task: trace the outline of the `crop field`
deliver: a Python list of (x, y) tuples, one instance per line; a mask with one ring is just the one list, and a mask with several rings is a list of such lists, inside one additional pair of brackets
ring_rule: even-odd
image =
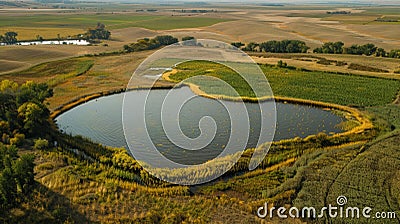
[[(288, 65), (312, 71), (320, 71), (336, 73), (353, 74), (366, 76), (379, 77), (393, 79), (400, 79), (400, 76), (394, 73), (400, 68), (397, 59), (383, 58), (350, 55), (316, 54), (312, 55), (306, 54), (282, 54), (260, 53), (252, 53), (253, 58), (257, 63), (264, 64), (276, 65), (279, 60), (287, 63)], [(354, 64), (363, 66), (367, 66), (376, 70), (383, 70), (388, 72), (359, 71), (360, 70), (349, 69), (349, 65)]]
[[(231, 86), (242, 97), (255, 97), (255, 93), (251, 89), (248, 83), (237, 73), (233, 70), (223, 65), (211, 62), (201, 61), (193, 61), (189, 62), (185, 62), (180, 64), (176, 67), (177, 72), (168, 77), (174, 81), (179, 82), (189, 78), (193, 78), (186, 82), (192, 83), (200, 87), (200, 89), (208, 94), (215, 95), (225, 95), (235, 97), (237, 94), (230, 89), (224, 87), (225, 84), (216, 80), (215, 78), (220, 79)], [(256, 77), (249, 82), (258, 84), (255, 88), (261, 90), (264, 83), (261, 77)], [(264, 91), (265, 95), (259, 97), (268, 96), (266, 91)]]
[(394, 6), (392, 7), (369, 7), (365, 9), (366, 13), (374, 14), (389, 15), (400, 15), (400, 7)]
[(400, 88), (400, 81), (374, 78), (365, 78), (360, 76), (333, 74), (335, 73), (311, 72), (301, 72), (293, 70), (278, 69), (267, 66), (263, 66), (262, 68), (268, 79), (275, 95), (314, 100), (319, 101), (335, 103), (343, 105), (353, 105), (365, 107), (369, 106), (384, 105), (393, 102)]
[(113, 14), (109, 13), (99, 14), (89, 14), (85, 15), (75, 14), (59, 14), (27, 15), (2, 15), (0, 12), (0, 33), (4, 33), (8, 31), (14, 31), (18, 33), (18, 38), (21, 40), (35, 40), (37, 35), (39, 35), (46, 39), (47, 38), (56, 38), (59, 33), (61, 37), (67, 38), (66, 37), (84, 33), (89, 28), (95, 27), (98, 22), (106, 24), (107, 28), (112, 30), (130, 27), (140, 27), (152, 30), (164, 30), (201, 27), (208, 26), (221, 22), (228, 21), (227, 19), (200, 17), (175, 16), (177, 17), (162, 15), (148, 15), (126, 14)]
[[(349, 105), (365, 107), (371, 106), (384, 105), (393, 102), (400, 89), (400, 81), (387, 79), (371, 78), (366, 78), (361, 76), (349, 75), (344, 75), (332, 73), (316, 72), (300, 71), (293, 69), (278, 68), (271, 66), (262, 65), (261, 67), (266, 76), (274, 94), (274, 95), (313, 100), (318, 101), (334, 103), (344, 105)], [(169, 76), (177, 82), (193, 76), (204, 75), (218, 78), (224, 80), (237, 90), (241, 96), (253, 97), (252, 93), (247, 92), (249, 88), (245, 82), (240, 82), (239, 75), (225, 67), (215, 63), (201, 62), (189, 62), (183, 63), (177, 66), (178, 73)], [(215, 86), (213, 80), (205, 79), (201, 79), (198, 81), (192, 81), (197, 85), (205, 92), (211, 94), (224, 94), (221, 90), (221, 86)], [(254, 82), (264, 85), (262, 79)]]

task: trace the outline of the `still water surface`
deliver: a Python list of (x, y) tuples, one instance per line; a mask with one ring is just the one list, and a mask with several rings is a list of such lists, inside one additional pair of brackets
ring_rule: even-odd
[[(151, 138), (158, 150), (170, 159), (187, 164), (198, 164), (213, 158), (223, 150), (230, 137), (231, 126), (230, 115), (237, 119), (245, 115), (227, 111), (222, 104), (215, 100), (197, 96), (187, 87), (170, 90), (151, 90), (151, 105), (146, 108), (146, 125)], [(124, 93), (97, 98), (96, 99), (76, 107), (60, 115), (55, 119), (60, 129), (67, 133), (85, 136), (96, 142), (109, 146), (127, 148), (122, 122), (122, 108)], [(292, 104), (276, 103), (277, 121), (277, 126), (274, 137), (274, 141), (296, 137), (304, 137), (321, 132), (331, 133), (343, 132), (337, 125), (346, 119), (331, 112), (312, 106)], [(199, 122), (202, 117), (209, 116), (213, 118), (217, 126), (216, 135), (210, 144), (202, 150), (183, 150), (176, 147), (168, 138), (164, 132), (160, 116), (161, 107), (163, 98), (170, 91), (174, 92), (168, 97), (185, 98), (192, 98), (182, 108), (179, 116), (167, 120), (167, 122), (178, 122), (182, 131), (187, 137), (194, 138), (200, 136)], [(256, 146), (259, 138), (260, 120), (260, 113), (258, 105), (253, 103), (245, 103), (250, 118), (250, 134), (247, 144), (247, 148)], [(136, 99), (141, 102), (146, 97), (147, 91), (143, 90), (127, 92), (129, 99)], [(141, 107), (134, 104), (128, 104), (133, 117), (142, 111)], [(226, 102), (233, 111), (236, 106), (240, 107), (238, 102)], [(262, 102), (261, 108), (270, 106), (271, 102)], [(145, 127), (135, 127), (136, 130), (141, 130), (145, 131)], [(238, 132), (242, 130), (232, 130)]]

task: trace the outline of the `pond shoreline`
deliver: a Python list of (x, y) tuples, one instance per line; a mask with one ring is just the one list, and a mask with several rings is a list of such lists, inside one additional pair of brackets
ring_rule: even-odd
[(248, 98), (239, 99), (235, 98), (232, 98), (220, 95), (216, 96), (207, 94), (202, 91), (199, 87), (193, 84), (188, 83), (184, 83), (177, 86), (155, 86), (151, 87), (145, 86), (139, 86), (127, 89), (125, 88), (90, 94), (85, 95), (72, 100), (69, 102), (58, 107), (52, 112), (51, 111), (50, 119), (54, 121), (58, 116), (67, 111), (87, 102), (101, 97), (115, 94), (119, 94), (124, 92), (140, 90), (157, 89), (167, 89), (180, 88), (184, 86), (188, 86), (195, 94), (200, 96), (212, 99), (216, 99), (232, 101), (254, 102), (262, 102), (274, 100), (276, 102), (297, 104), (300, 105), (307, 105), (330, 110), (333, 109), (346, 112), (348, 113), (359, 122), (359, 125), (350, 130), (343, 132), (339, 133), (335, 133), (332, 137), (339, 137), (348, 135), (361, 133), (365, 131), (373, 128), (372, 122), (367, 118), (365, 114), (358, 110), (358, 109), (347, 106), (310, 100), (286, 97), (278, 96), (268, 97), (260, 99)]

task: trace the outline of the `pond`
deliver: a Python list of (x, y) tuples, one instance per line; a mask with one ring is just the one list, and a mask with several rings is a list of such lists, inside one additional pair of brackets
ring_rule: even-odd
[[(146, 110), (146, 124), (148, 132), (154, 144), (161, 153), (172, 159), (185, 160), (185, 164), (197, 164), (213, 158), (220, 153), (229, 140), (231, 128), (230, 115), (235, 119), (241, 119), (242, 114), (228, 113), (219, 101), (195, 95), (188, 86), (170, 90), (162, 89), (151, 90), (150, 98), (151, 104)], [(56, 121), (60, 129), (67, 133), (84, 136), (104, 145), (116, 147), (127, 147), (122, 124), (122, 108), (124, 93), (99, 98), (80, 105), (58, 116)], [(274, 137), (274, 141), (296, 137), (304, 137), (321, 132), (329, 134), (343, 132), (337, 125), (346, 120), (331, 111), (312, 106), (294, 104), (276, 103), (277, 121), (277, 126)], [(191, 139), (200, 136), (199, 122), (203, 116), (209, 116), (214, 119), (217, 127), (215, 138), (203, 149), (198, 152), (185, 150), (182, 158), (182, 152), (168, 138), (164, 131), (160, 115), (163, 97), (170, 92), (174, 93), (168, 96), (178, 101), (182, 98), (189, 99), (182, 107), (179, 116), (179, 126), (184, 134)], [(247, 143), (247, 148), (256, 146), (259, 138), (260, 126), (260, 113), (258, 104), (252, 103), (245, 103), (250, 123), (250, 132)], [(130, 99), (141, 101), (146, 98), (147, 90), (134, 90), (127, 93)], [(128, 105), (133, 116), (143, 110), (133, 103)], [(237, 102), (223, 101), (233, 109), (241, 103)], [(270, 106), (273, 102), (261, 102), (261, 109)], [(176, 117), (172, 117), (166, 122), (176, 122)], [(145, 131), (145, 127), (134, 127), (140, 131)], [(242, 130), (232, 130), (237, 132)]]

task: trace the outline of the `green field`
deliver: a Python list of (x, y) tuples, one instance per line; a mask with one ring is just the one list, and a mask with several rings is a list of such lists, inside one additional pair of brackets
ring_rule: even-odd
[(223, 19), (215, 18), (179, 16), (177, 17), (161, 15), (148, 15), (100, 13), (102, 14), (88, 14), (84, 15), (78, 14), (59, 14), (25, 15), (0, 15), (0, 27), (4, 28), (21, 27), (30, 27), (69, 28), (80, 28), (85, 29), (96, 26), (98, 22), (105, 24), (109, 29), (113, 29), (131, 27), (141, 27), (154, 30), (162, 30), (182, 28), (191, 28), (196, 27), (209, 26), (219, 22), (230, 21), (227, 19)]
[(3, 80), (8, 78), (21, 83), (27, 80), (30, 80), (38, 82), (46, 82), (49, 86), (54, 87), (66, 81), (71, 78), (81, 75), (90, 69), (93, 65), (93, 60), (85, 58), (76, 58), (72, 59), (62, 60), (45, 63), (40, 64), (23, 71), (13, 73), (0, 76)]
[[(301, 71), (294, 69), (282, 68), (266, 65), (260, 65), (266, 76), (275, 96), (281, 96), (319, 101), (344, 105), (349, 105), (365, 107), (371, 106), (384, 105), (393, 102), (400, 89), (400, 81), (395, 80), (365, 77), (353, 75), (346, 75), (324, 72), (317, 72)], [(228, 68), (211, 62), (194, 62), (181, 63), (176, 68), (179, 72), (169, 77), (177, 82), (195, 76), (202, 75), (214, 77), (221, 79), (225, 81), (237, 90), (240, 95), (246, 97), (254, 97), (253, 91), (249, 91), (248, 84), (242, 80), (240, 76)], [(200, 86), (200, 89), (210, 94), (222, 94), (231, 95), (225, 88), (210, 79), (206, 78), (196, 79), (190, 82)], [(262, 88), (265, 84), (264, 80), (259, 77), (251, 81), (257, 83), (258, 88)]]
[(396, 80), (385, 79), (365, 77), (353, 75), (346, 75), (324, 72), (316, 72), (300, 71), (288, 69), (283, 69), (267, 66), (261, 66), (268, 79), (275, 95), (320, 101), (339, 104), (366, 107), (370, 106), (385, 105), (392, 102), (395, 98), (400, 89), (400, 81)]
[(365, 14), (369, 14), (392, 15), (400, 15), (400, 7), (394, 6), (392, 7), (373, 7), (363, 8), (361, 9), (365, 10)]

